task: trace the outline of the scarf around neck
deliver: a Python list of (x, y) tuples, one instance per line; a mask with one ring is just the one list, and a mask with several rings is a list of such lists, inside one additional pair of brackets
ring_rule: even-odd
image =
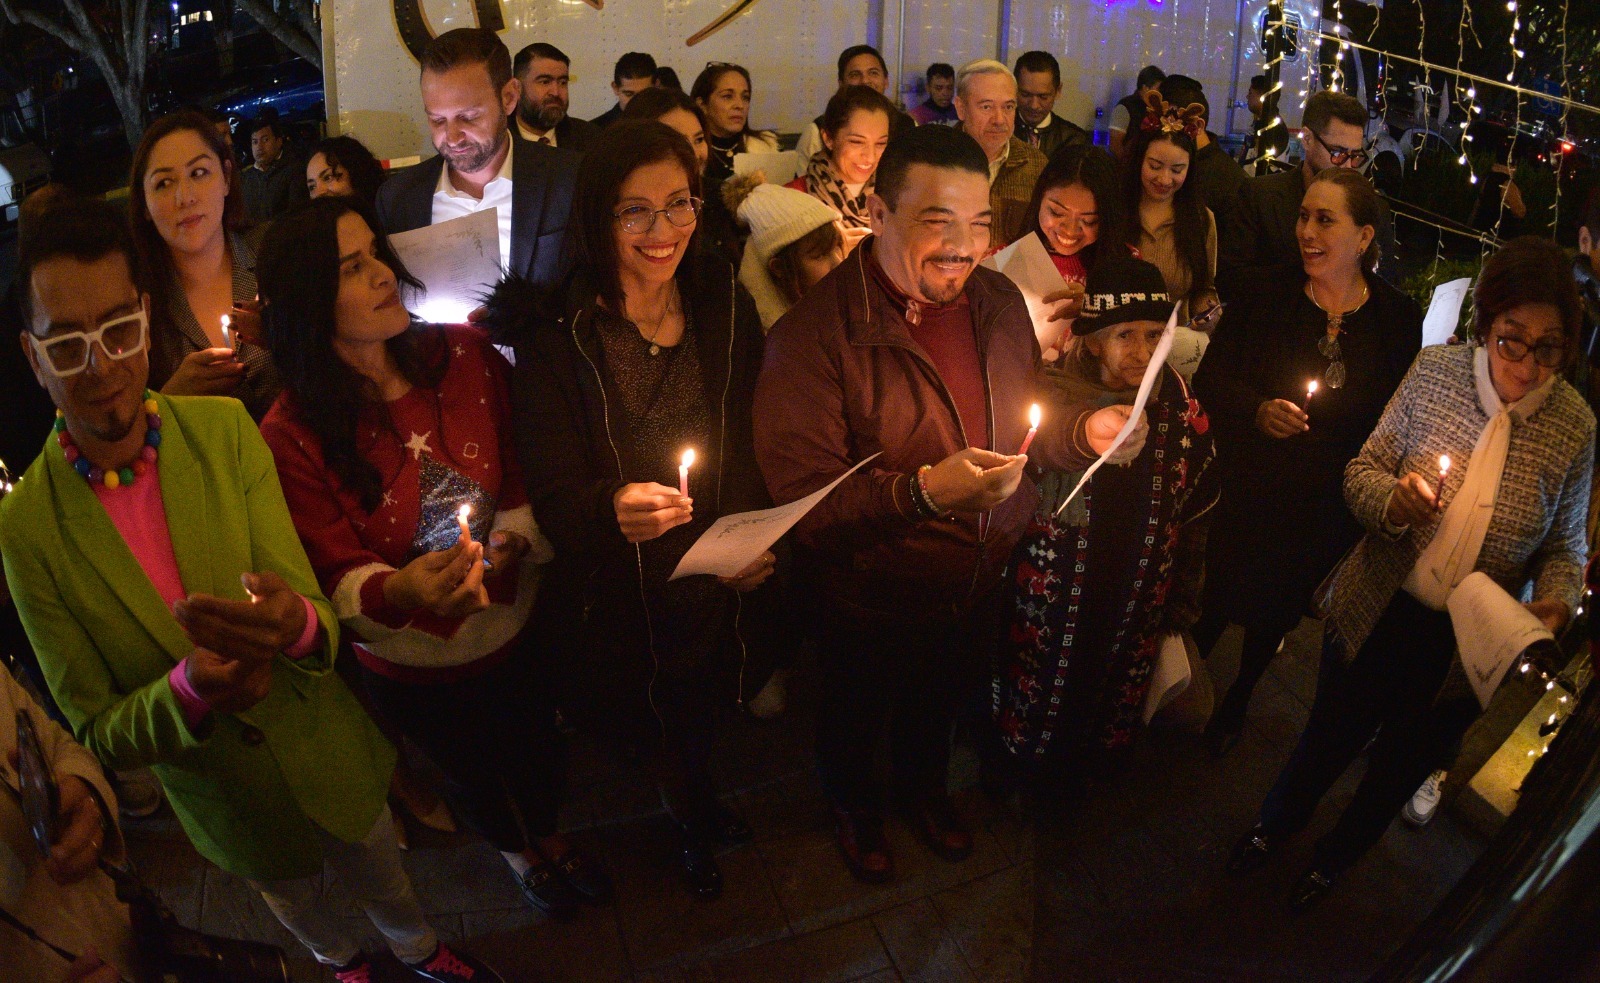
[(867, 196), (873, 192), (875, 175), (864, 184), (859, 195), (851, 196), (843, 181), (838, 178), (825, 148), (815, 152), (808, 163), (805, 176), (805, 184), (807, 192), (840, 212), (845, 226), (849, 228), (868, 228), (870, 224), (867, 211)]
[(1514, 404), (1504, 404), (1493, 386), (1486, 347), (1480, 347), (1474, 352), (1473, 374), (1478, 403), (1489, 419), (1473, 448), (1464, 481), (1402, 587), (1432, 610), (1445, 610), (1450, 594), (1475, 568), (1493, 515), (1514, 426), (1526, 422), (1542, 407), (1558, 377), (1554, 374)]

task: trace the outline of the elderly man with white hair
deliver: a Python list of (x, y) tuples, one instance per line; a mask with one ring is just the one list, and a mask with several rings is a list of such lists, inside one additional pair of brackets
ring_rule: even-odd
[(978, 142), (987, 155), (989, 165), (991, 209), (993, 213), (991, 248), (998, 251), (1022, 235), (1028, 224), (1028, 209), (1036, 182), (1048, 160), (1042, 152), (1013, 136), (1018, 100), (1018, 86), (1012, 73), (1001, 61), (981, 59), (964, 64), (957, 72), (954, 104), (962, 128)]

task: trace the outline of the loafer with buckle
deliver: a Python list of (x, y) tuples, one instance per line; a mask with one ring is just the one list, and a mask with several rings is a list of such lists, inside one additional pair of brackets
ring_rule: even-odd
[(1334, 885), (1335, 878), (1333, 874), (1321, 869), (1313, 867), (1306, 872), (1295, 884), (1291, 890), (1288, 901), (1289, 907), (1296, 913), (1306, 911), (1329, 893)]
[(558, 857), (549, 859), (549, 864), (583, 902), (599, 905), (609, 903), (614, 895), (614, 887), (606, 871), (597, 863), (583, 856), (576, 849), (570, 849)]
[(880, 817), (864, 810), (850, 810), (835, 806), (836, 839), (846, 866), (857, 880), (871, 884), (882, 884), (892, 880), (894, 874), (892, 860)]
[(1280, 842), (1279, 838), (1269, 833), (1262, 825), (1257, 824), (1236, 842), (1230, 853), (1227, 864), (1227, 870), (1234, 874), (1244, 874), (1259, 869), (1267, 863), (1276, 851)]
[(524, 897), (531, 906), (555, 920), (566, 920), (575, 916), (578, 905), (578, 897), (575, 891), (556, 871), (550, 863), (542, 863), (531, 867), (520, 879), (520, 886)]

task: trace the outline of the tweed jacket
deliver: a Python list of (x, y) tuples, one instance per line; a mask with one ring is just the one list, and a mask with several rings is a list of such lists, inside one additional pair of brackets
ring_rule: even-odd
[(996, 251), (1019, 239), (1029, 226), (1028, 206), (1031, 202), (1036, 182), (1049, 159), (1039, 150), (1013, 136), (1009, 142), (1009, 152), (991, 183), (990, 201), (993, 214), (991, 249)]
[[(1347, 660), (1355, 655), (1436, 531), (1443, 513), (1393, 536), (1385, 526), (1383, 515), (1399, 477), (1413, 471), (1435, 482), (1441, 453), (1466, 463), (1488, 419), (1478, 401), (1473, 374), (1474, 346), (1431, 346), (1420, 353), (1359, 455), (1345, 468), (1344, 495), (1352, 513), (1368, 532), (1330, 575), (1319, 594), (1319, 605)], [(1556, 599), (1575, 609), (1582, 588), (1586, 551), (1585, 527), (1594, 457), (1595, 416), (1571, 385), (1559, 378), (1543, 406), (1529, 420), (1514, 427), (1493, 513), (1475, 569), (1485, 572), (1514, 597), (1522, 597), (1531, 580), (1533, 600)], [(1444, 485), (1442, 505), (1446, 510), (1466, 478), (1467, 467), (1452, 468)]]

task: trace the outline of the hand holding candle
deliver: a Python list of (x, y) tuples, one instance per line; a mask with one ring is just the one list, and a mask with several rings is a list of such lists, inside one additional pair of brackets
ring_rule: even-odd
[(1318, 380), (1313, 380), (1308, 383), (1305, 399), (1302, 404), (1302, 410), (1308, 410), (1313, 397), (1319, 386)]
[(1019, 450), (1019, 455), (1026, 455), (1041, 423), (1042, 415), (1040, 405), (1036, 403), (1031, 405), (1029, 413), (1030, 428), (1027, 432)]
[(684, 451), (679, 468), (679, 492), (685, 498), (689, 498), (688, 483), (689, 468), (695, 463), (696, 455), (695, 450), (691, 448)]

